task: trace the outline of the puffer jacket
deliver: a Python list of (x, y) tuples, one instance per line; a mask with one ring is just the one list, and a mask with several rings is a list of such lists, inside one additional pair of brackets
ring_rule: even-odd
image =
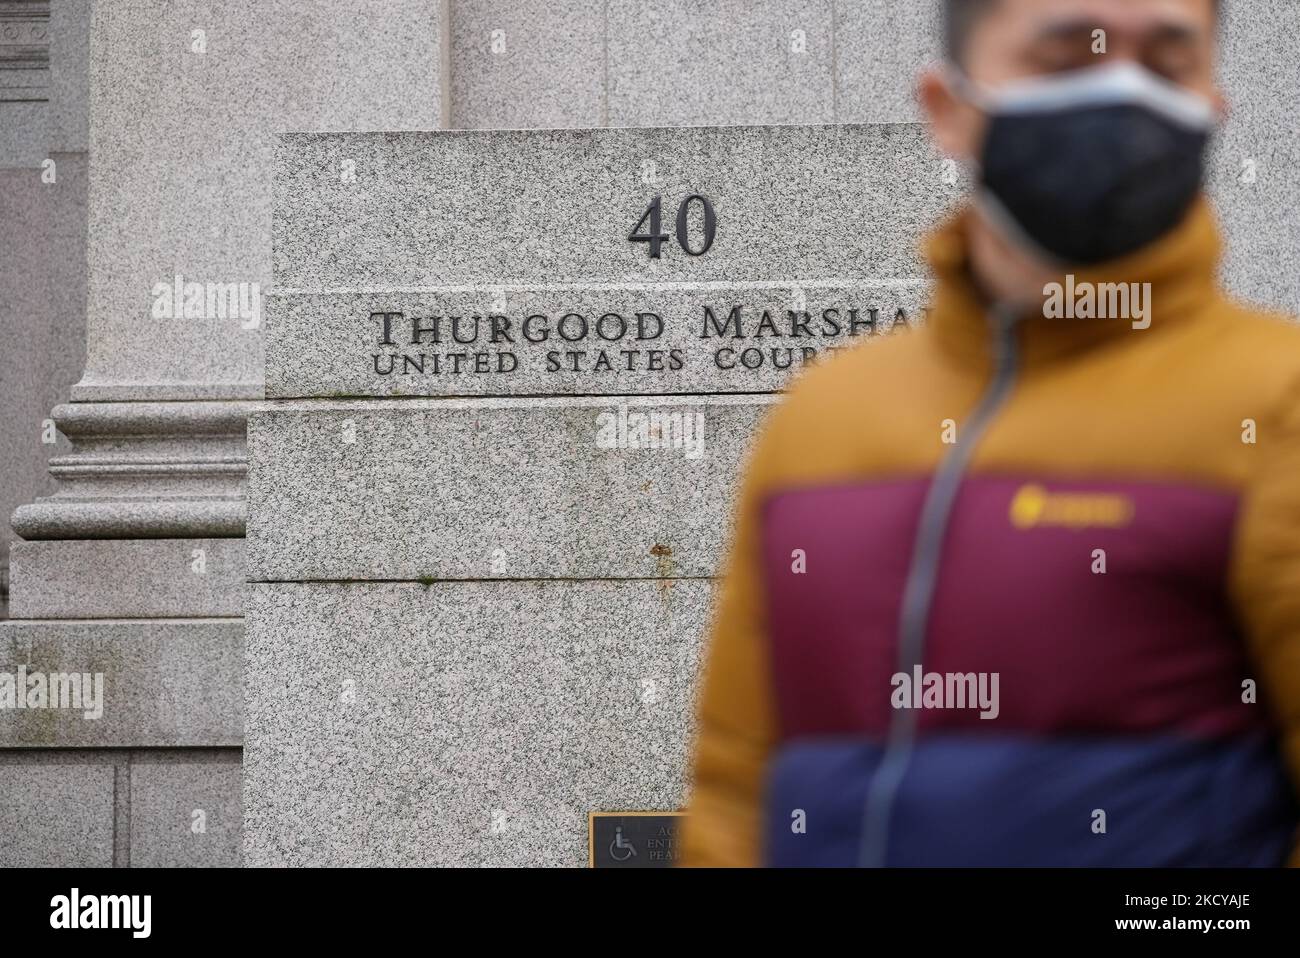
[[(1073, 291), (1108, 283), (1150, 283), (1148, 322), (1021, 315), (984, 306), (969, 276), (963, 210), (937, 231), (926, 245), (937, 285), (924, 327), (860, 343), (805, 373), (767, 419), (751, 455), (709, 645), (700, 699), (683, 857), (685, 865), (1096, 866), (1279, 865), (1295, 847), (1300, 770), (1300, 326), (1229, 302), (1216, 283), (1220, 239), (1210, 204), (1201, 198), (1177, 230), (1132, 257), (1073, 274)], [(997, 707), (973, 707), (979, 681)]]

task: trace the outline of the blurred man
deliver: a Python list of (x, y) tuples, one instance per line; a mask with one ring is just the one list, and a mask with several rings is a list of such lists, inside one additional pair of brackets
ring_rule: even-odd
[(972, 203), (931, 237), (927, 249), (937, 288), (925, 328), (846, 351), (804, 377), (768, 420), (749, 464), (702, 690), (684, 859), (695, 865), (1282, 865), (1293, 849), (1297, 820), (1294, 784), (1300, 768), (1300, 328), (1228, 302), (1216, 285), (1220, 238), (1200, 189), (1207, 140), (1223, 109), (1213, 72), (1218, 6), (1213, 0), (946, 0), (949, 65), (924, 77), (920, 93), (939, 148), (969, 165), (975, 185)]

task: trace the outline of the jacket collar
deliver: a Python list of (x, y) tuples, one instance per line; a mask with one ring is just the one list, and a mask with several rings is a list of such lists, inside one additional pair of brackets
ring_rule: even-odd
[[(1082, 295), (1104, 284), (1133, 284), (1145, 294), (1150, 328), (1134, 329), (1132, 317), (1104, 318), (1057, 318), (1046, 316), (1043, 307), (1048, 295), (1018, 317), (1017, 326), (1022, 362), (1027, 364), (1067, 357), (1123, 335), (1153, 335), (1195, 315), (1219, 297), (1217, 276), (1221, 245), (1218, 227), (1207, 199), (1200, 196), (1180, 225), (1159, 240), (1129, 256), (1092, 267), (1063, 269), (1052, 280), (1060, 284), (1062, 304), (1070, 302), (1069, 291), (1075, 291), (1074, 304), (1083, 307)], [(966, 205), (929, 236), (925, 251), (937, 282), (927, 325), (943, 350), (959, 361), (986, 364), (991, 356), (993, 332), (989, 317), (993, 307), (976, 287), (970, 269), (967, 236), (972, 210)]]

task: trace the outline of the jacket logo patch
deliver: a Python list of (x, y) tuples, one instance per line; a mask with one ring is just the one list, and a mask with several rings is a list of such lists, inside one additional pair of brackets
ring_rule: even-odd
[(1009, 520), (1015, 528), (1024, 530), (1042, 527), (1060, 527), (1072, 529), (1100, 528), (1119, 528), (1129, 525), (1136, 508), (1130, 497), (1114, 493), (1050, 492), (1041, 485), (1027, 484), (1017, 490), (1010, 503)]

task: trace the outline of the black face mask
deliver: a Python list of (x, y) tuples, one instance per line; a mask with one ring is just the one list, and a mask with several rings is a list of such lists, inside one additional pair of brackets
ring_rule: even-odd
[(1205, 151), (1215, 119), (1211, 103), (1130, 63), (1098, 67), (1014, 85), (991, 96), (974, 92), (968, 81), (958, 80), (968, 98), (987, 113), (989, 120), (978, 173), (980, 189), (976, 202), (1011, 238), (1049, 258), (1065, 264), (1096, 264), (1132, 253), (1165, 235), (1183, 219), (1201, 187)]

